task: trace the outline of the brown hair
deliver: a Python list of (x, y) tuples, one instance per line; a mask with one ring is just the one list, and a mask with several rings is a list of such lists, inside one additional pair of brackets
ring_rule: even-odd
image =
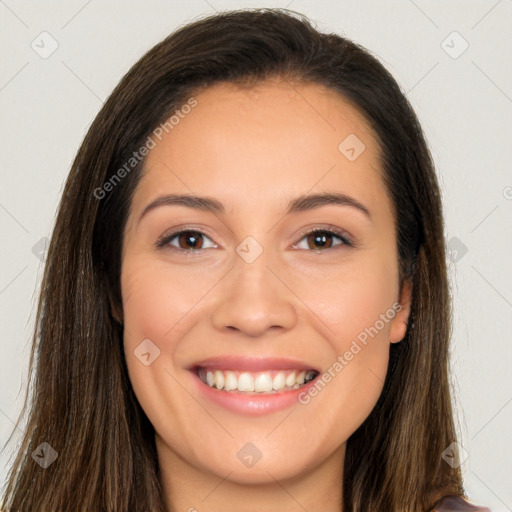
[[(464, 496), (460, 469), (445, 463), (440, 454), (457, 438), (453, 418), (449, 377), (450, 308), (440, 193), (431, 157), (415, 113), (392, 76), (368, 51), (340, 35), (319, 33), (303, 15), (284, 9), (249, 9), (216, 14), (185, 25), (151, 49), (125, 75), (94, 120), (78, 152), (65, 185), (49, 247), (38, 306), (30, 363), (31, 400), (26, 431), (9, 475), (3, 506), (13, 512), (98, 511), (165, 512), (152, 425), (140, 407), (131, 387), (124, 358), (120, 282), (122, 235), (133, 192), (143, 171), (143, 159), (104, 197), (98, 199), (98, 191), (142, 144), (149, 134), (192, 94), (221, 81), (250, 85), (274, 77), (326, 85), (353, 103), (371, 125), (380, 143), (382, 172), (394, 209), (401, 284), (406, 277), (412, 280), (412, 310), (405, 339), (390, 346), (390, 362), (383, 392), (370, 415), (347, 442), (343, 487), (343, 512), (425, 511), (442, 495), (450, 493)], [(42, 469), (30, 455), (44, 441), (58, 452), (58, 458), (46, 469)], [(28, 389), (22, 414), (27, 411)]]

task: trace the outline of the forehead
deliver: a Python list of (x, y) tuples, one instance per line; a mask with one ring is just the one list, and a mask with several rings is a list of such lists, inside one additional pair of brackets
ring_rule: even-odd
[(282, 80), (271, 80), (249, 87), (228, 83), (212, 85), (193, 97), (197, 104), (174, 118), (175, 122), (168, 127), (146, 158), (145, 171), (134, 196), (134, 205), (157, 195), (171, 192), (202, 193), (218, 197), (233, 205), (240, 202), (249, 207), (267, 199), (274, 203), (284, 204), (287, 197), (303, 194), (309, 191), (335, 190), (355, 195), (371, 203), (382, 200), (383, 184), (380, 178), (379, 147), (372, 129), (358, 110), (339, 93), (321, 85), (309, 83), (294, 83)]

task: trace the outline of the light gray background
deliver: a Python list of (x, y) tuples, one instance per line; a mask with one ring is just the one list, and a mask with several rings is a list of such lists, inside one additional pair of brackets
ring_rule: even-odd
[[(65, 178), (75, 154), (93, 118), (120, 78), (143, 53), (180, 25), (199, 15), (232, 8), (274, 6), (290, 8), (310, 16), (321, 30), (342, 33), (367, 47), (382, 60), (406, 91), (422, 123), (433, 152), (443, 190), (446, 218), (446, 242), (453, 251), (450, 272), (455, 306), (453, 360), (459, 419), (463, 435), (461, 442), (468, 457), (462, 467), (467, 489), (474, 502), (491, 506), (493, 512), (512, 511), (512, 337), (512, 274), (509, 270), (512, 247), (512, 127), (512, 0), (448, 1), (401, 0), (391, 1), (302, 0), (261, 2), (235, 0), (147, 1), (143, 2), (123, 1), (76, 0), (65, 2), (0, 0), (0, 64), (1, 154), (0, 222), (2, 233), (0, 272), (1, 351), (0, 360), (0, 449), (10, 433), (24, 397), (31, 330), (44, 257), (44, 237), (49, 236)], [(17, 443), (17, 438), (0, 455), (0, 485), (5, 480), (7, 460)], [(39, 55), (50, 50), (53, 38), (59, 46), (47, 59)]]

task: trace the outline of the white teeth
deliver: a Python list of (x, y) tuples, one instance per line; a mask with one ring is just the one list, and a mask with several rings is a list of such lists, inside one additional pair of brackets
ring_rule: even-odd
[(254, 380), (251, 374), (244, 372), (238, 377), (238, 390), (241, 391), (254, 391)]
[(237, 389), (238, 384), (236, 375), (231, 371), (225, 371), (225, 376), (224, 389), (228, 391)]
[(318, 372), (313, 371), (295, 370), (257, 372), (253, 373), (249, 372), (243, 372), (215, 370), (211, 371), (203, 368), (199, 373), (200, 378), (207, 384), (220, 390), (231, 391), (265, 393), (270, 393), (285, 390), (296, 389), (313, 379)]
[(217, 388), (218, 389), (223, 389), (225, 380), (222, 372), (218, 370), (216, 370), (214, 374), (215, 378), (215, 385)]
[(294, 371), (293, 371), (287, 376), (285, 381), (286, 385), (291, 387), (295, 384), (296, 380), (296, 376)]
[(271, 376), (267, 373), (262, 373), (257, 376), (254, 382), (254, 390), (258, 392), (268, 392), (272, 391), (273, 387), (273, 382)]
[(280, 371), (282, 372), (277, 373), (273, 380), (273, 389), (275, 390), (279, 390), (284, 388), (285, 386), (285, 376), (284, 372)]

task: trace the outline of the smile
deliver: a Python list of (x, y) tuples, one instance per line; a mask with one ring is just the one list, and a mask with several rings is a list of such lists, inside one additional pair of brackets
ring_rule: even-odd
[(235, 393), (252, 394), (272, 394), (295, 390), (305, 385), (313, 380), (320, 373), (315, 370), (290, 369), (288, 370), (271, 370), (254, 372), (235, 370), (222, 370), (205, 367), (200, 367), (195, 369), (196, 373), (203, 383), (214, 389), (227, 391)]
[(191, 387), (197, 394), (199, 401), (205, 400), (213, 405), (218, 406), (233, 413), (250, 416), (259, 416), (279, 411), (299, 404), (298, 397), (300, 393), (307, 392), (308, 388), (314, 385), (320, 374), (320, 370), (309, 362), (290, 358), (276, 357), (258, 357), (247, 355), (226, 354), (195, 361), (187, 367), (192, 378)]

